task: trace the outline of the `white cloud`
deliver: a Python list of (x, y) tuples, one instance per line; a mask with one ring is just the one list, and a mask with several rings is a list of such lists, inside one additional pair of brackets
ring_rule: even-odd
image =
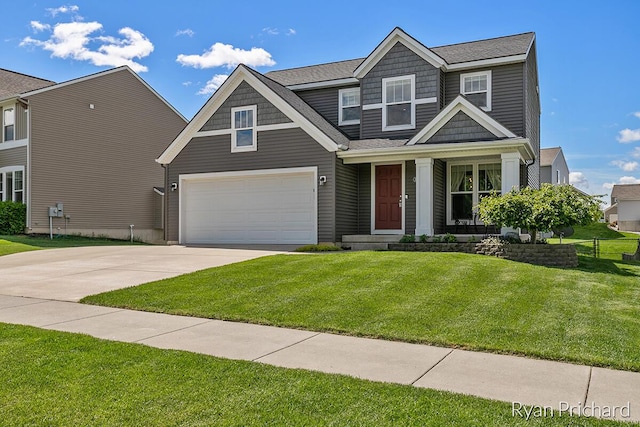
[[(64, 59), (70, 58), (81, 61), (89, 61), (97, 66), (118, 66), (127, 65), (136, 72), (143, 72), (149, 69), (135, 61), (134, 58), (144, 58), (153, 52), (154, 46), (145, 35), (140, 32), (128, 27), (120, 29), (119, 34), (124, 38), (118, 38), (110, 36), (104, 36), (90, 37), (90, 35), (103, 28), (102, 24), (95, 22), (72, 22), (70, 23), (59, 23), (54, 26), (52, 36), (47, 40), (43, 41), (27, 37), (22, 40), (20, 46), (34, 45), (50, 51), (52, 56)], [(88, 45), (97, 42), (102, 43), (97, 48), (92, 50)]]
[(184, 66), (190, 66), (196, 68), (209, 68), (225, 66), (231, 69), (241, 63), (250, 66), (271, 66), (275, 65), (270, 53), (263, 49), (254, 47), (249, 50), (244, 50), (239, 48), (235, 48), (231, 45), (221, 43), (217, 42), (211, 48), (201, 55), (187, 55), (181, 54), (177, 56), (177, 61)]
[(186, 81), (182, 83), (183, 86), (188, 87), (192, 85), (194, 83), (190, 81)]
[(297, 33), (297, 31), (295, 29), (291, 28), (289, 28), (286, 34), (287, 36), (296, 35)]
[(626, 172), (629, 172), (637, 170), (639, 163), (635, 161), (626, 162), (621, 160), (616, 160), (611, 162), (611, 164), (617, 166), (621, 169)]
[(624, 176), (619, 179), (619, 183), (622, 184), (640, 184), (640, 179), (636, 178), (632, 176)]
[(224, 74), (218, 74), (208, 81), (205, 86), (196, 93), (202, 95), (208, 95), (214, 93), (224, 82), (229, 76)]
[(270, 35), (278, 35), (280, 32), (277, 28), (265, 27), (262, 31), (267, 34)]
[(178, 30), (175, 35), (176, 36), (186, 35), (190, 37), (193, 37), (195, 34), (196, 33), (192, 30), (188, 28), (183, 30)]
[(569, 180), (570, 184), (574, 185), (574, 186), (582, 189), (586, 189), (590, 187), (588, 181), (585, 176), (582, 172), (570, 172)]
[(636, 158), (640, 158), (640, 147), (635, 147), (633, 151), (631, 153), (632, 157)]
[(633, 115), (638, 118), (640, 118), (640, 111), (638, 112), (634, 112)]
[(61, 13), (63, 14), (66, 13), (74, 13), (78, 11), (79, 7), (76, 5), (64, 5), (66, 6), (61, 6), (57, 8), (48, 8), (46, 9), (54, 18), (57, 14)]
[(51, 28), (49, 24), (44, 24), (38, 21), (31, 21), (30, 24), (35, 33), (40, 32), (45, 30), (49, 30)]
[(627, 128), (620, 131), (618, 136), (617, 139), (620, 143), (628, 143), (638, 141), (640, 141), (640, 129), (630, 130), (632, 129)]
[(609, 182), (605, 182), (607, 183), (603, 183), (602, 186), (604, 189), (611, 190), (615, 184), (616, 183)]

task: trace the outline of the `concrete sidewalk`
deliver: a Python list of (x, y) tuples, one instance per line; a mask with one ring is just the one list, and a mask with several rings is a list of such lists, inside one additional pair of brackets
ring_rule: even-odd
[(640, 421), (640, 373), (629, 372), (517, 357), (397, 342), (351, 337), (291, 329), (93, 306), (69, 302), (0, 295), (0, 322), (28, 325), (48, 329), (86, 334), (108, 340), (139, 343), (159, 348), (184, 350), (226, 358), (247, 360), (289, 368), (297, 368), (348, 375), (369, 380), (403, 384), (449, 391), (526, 405), (549, 406), (559, 410), (563, 402), (574, 407), (589, 405), (599, 408), (630, 405), (630, 417), (616, 417), (628, 421)]

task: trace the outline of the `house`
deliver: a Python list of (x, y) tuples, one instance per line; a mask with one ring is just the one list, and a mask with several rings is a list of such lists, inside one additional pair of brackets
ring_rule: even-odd
[(163, 192), (164, 172), (154, 159), (186, 125), (186, 120), (133, 71), (125, 66), (58, 84), (0, 68), (0, 108), (2, 112), (2, 133), (0, 143), (0, 200), (11, 200), (27, 204), (27, 231), (31, 233), (99, 235), (129, 239), (132, 228), (136, 238), (146, 241), (163, 240)]
[(540, 183), (549, 183), (555, 185), (569, 184), (569, 170), (561, 147), (555, 147), (551, 148), (541, 148), (540, 153)]
[(494, 191), (502, 192), (528, 185), (539, 187), (539, 105), (535, 34), (529, 33), (430, 48), (397, 27), (364, 58), (270, 72), (264, 75), (240, 64), (157, 160), (166, 169), (166, 240), (186, 244), (247, 243), (279, 243), (296, 244), (344, 241), (347, 235), (379, 236), (408, 234), (475, 233), (483, 229), (473, 210), (481, 197)]
[(611, 206), (605, 210), (605, 217), (608, 222), (612, 223), (617, 221), (618, 230), (623, 231), (631, 231), (636, 232), (640, 231), (640, 184), (617, 184), (613, 186), (611, 193)]

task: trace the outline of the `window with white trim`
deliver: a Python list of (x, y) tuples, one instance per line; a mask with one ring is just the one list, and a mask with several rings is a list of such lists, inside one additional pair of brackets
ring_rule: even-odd
[(358, 124), (360, 123), (360, 88), (351, 88), (347, 89), (339, 89), (339, 114), (338, 123), (340, 126)]
[(448, 210), (448, 223), (452, 225), (460, 221), (473, 221), (475, 213), (475, 208), (482, 198), (494, 192), (501, 193), (501, 163), (477, 163), (469, 162), (467, 163), (459, 163), (449, 164), (449, 172), (448, 177), (449, 187)]
[(382, 79), (382, 101), (383, 105), (382, 118), (382, 131), (388, 131), (415, 128), (415, 75), (406, 76)]
[(3, 111), (3, 142), (11, 141), (15, 140), (15, 112), (14, 108), (5, 108)]
[(491, 111), (491, 70), (487, 71), (461, 74), (460, 89), (462, 94), (466, 96), (471, 102), (485, 111)]
[(232, 132), (232, 141), (231, 152), (257, 151), (257, 134), (256, 130), (257, 106), (252, 106), (231, 108)]
[(20, 167), (4, 168), (0, 169), (0, 201), (12, 201), (22, 203), (24, 203), (24, 169), (21, 165)]

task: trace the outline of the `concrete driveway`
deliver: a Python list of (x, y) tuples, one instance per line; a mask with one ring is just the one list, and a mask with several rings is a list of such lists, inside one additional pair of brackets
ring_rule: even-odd
[(0, 257), (0, 295), (20, 296), (65, 301), (77, 301), (89, 295), (132, 286), (199, 270), (252, 259), (282, 252), (267, 250), (258, 250), (173, 246), (101, 246), (42, 250), (8, 255)]

